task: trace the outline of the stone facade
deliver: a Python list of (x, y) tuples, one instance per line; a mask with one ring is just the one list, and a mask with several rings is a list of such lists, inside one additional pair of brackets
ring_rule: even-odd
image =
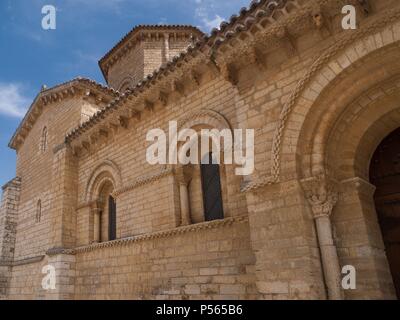
[[(396, 295), (374, 200), (375, 188), (369, 180), (370, 161), (380, 142), (400, 125), (400, 6), (397, 0), (259, 0), (206, 37), (189, 26), (157, 26), (136, 28), (99, 62), (109, 86), (105, 87), (86, 79), (76, 79), (39, 93), (9, 144), (17, 153), (17, 178), (5, 185), (0, 216), (0, 298), (13, 299), (394, 299)], [(220, 175), (224, 219), (205, 221), (202, 172), (199, 166), (151, 165), (146, 161), (146, 133), (155, 127), (168, 131), (169, 121), (178, 121), (178, 128), (255, 129), (255, 172), (249, 177), (236, 176), (233, 165), (220, 165)], [(341, 8), (350, 2), (357, 8), (357, 30), (343, 30)], [(357, 288), (343, 291), (341, 269), (348, 264), (357, 270)], [(56, 271), (56, 289), (47, 291), (42, 286), (42, 267), (52, 264)], [(116, 203), (116, 236), (109, 233), (112, 200)]]

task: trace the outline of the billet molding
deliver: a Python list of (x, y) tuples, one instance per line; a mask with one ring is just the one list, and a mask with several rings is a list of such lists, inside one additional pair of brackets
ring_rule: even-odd
[(173, 229), (125, 238), (112, 241), (95, 244), (69, 249), (58, 249), (57, 254), (60, 255), (73, 255), (85, 253), (107, 248), (119, 247), (142, 242), (160, 239), (170, 238), (175, 236), (209, 230), (227, 227), (237, 224), (248, 222), (248, 216), (242, 215), (243, 216), (225, 218), (225, 219), (184, 226), (178, 227)]

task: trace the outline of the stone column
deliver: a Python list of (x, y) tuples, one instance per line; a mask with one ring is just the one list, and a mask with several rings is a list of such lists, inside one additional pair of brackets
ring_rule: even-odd
[(343, 291), (341, 287), (341, 272), (336, 245), (335, 245), (332, 232), (331, 216), (333, 208), (337, 201), (338, 197), (336, 183), (324, 175), (319, 176), (306, 179), (301, 181), (307, 199), (310, 204), (315, 222), (319, 245), (324, 276), (325, 281), (328, 293), (328, 298), (331, 300), (339, 300), (344, 299)]
[(3, 186), (3, 192), (0, 213), (0, 299), (5, 299), (7, 296), (11, 275), (11, 267), (14, 259), (15, 241), (16, 237), (17, 219), (19, 199), (20, 196), (21, 178), (15, 178)]
[(93, 235), (94, 233), (93, 239), (93, 243), (99, 243), (101, 240), (101, 211), (100, 207), (99, 207), (92, 209), (93, 219), (93, 225), (94, 223), (93, 230)]
[(181, 218), (181, 225), (183, 226), (191, 224), (190, 203), (189, 191), (188, 187), (190, 179), (188, 172), (190, 169), (187, 167), (179, 166), (176, 171), (176, 177), (179, 187), (180, 202)]
[(189, 194), (188, 187), (186, 183), (180, 182), (179, 186), (180, 192), (181, 215), (182, 219), (182, 225), (187, 225), (191, 224), (190, 211)]

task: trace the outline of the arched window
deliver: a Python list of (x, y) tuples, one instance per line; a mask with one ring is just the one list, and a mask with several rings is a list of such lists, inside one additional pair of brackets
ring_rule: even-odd
[(99, 196), (99, 206), (97, 212), (98, 217), (95, 217), (94, 226), (95, 234), (94, 241), (97, 242), (111, 241), (117, 239), (117, 207), (116, 200), (113, 196), (114, 187), (111, 181), (106, 181), (102, 187)]
[(41, 151), (44, 152), (47, 150), (48, 136), (48, 134), (47, 127), (44, 127), (42, 131), (41, 142)]
[[(201, 176), (203, 196), (204, 211), (205, 217), (205, 221), (210, 221), (224, 218), (223, 204), (222, 197), (221, 179), (220, 174), (220, 168), (219, 164), (213, 164), (213, 158), (212, 153), (209, 153), (203, 158), (201, 166)], [(208, 156), (208, 162), (207, 159)]]
[(40, 222), (41, 220), (42, 209), (41, 200), (38, 200), (36, 207), (36, 223)]

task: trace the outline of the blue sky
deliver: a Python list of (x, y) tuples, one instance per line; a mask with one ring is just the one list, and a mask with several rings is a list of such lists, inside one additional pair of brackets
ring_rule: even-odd
[[(198, 27), (207, 32), (231, 16), (238, 13), (241, 7), (249, 5), (251, 0), (83, 0), (0, 0), (0, 166), (0, 186), (15, 176), (15, 152), (7, 147), (10, 138), (17, 127), (25, 112), (43, 84), (50, 87), (78, 76), (84, 76), (105, 83), (96, 62), (137, 24), (190, 24)], [(41, 10), (43, 5), (54, 5), (57, 9), (57, 29), (44, 31), (41, 26), (42, 15)]]

